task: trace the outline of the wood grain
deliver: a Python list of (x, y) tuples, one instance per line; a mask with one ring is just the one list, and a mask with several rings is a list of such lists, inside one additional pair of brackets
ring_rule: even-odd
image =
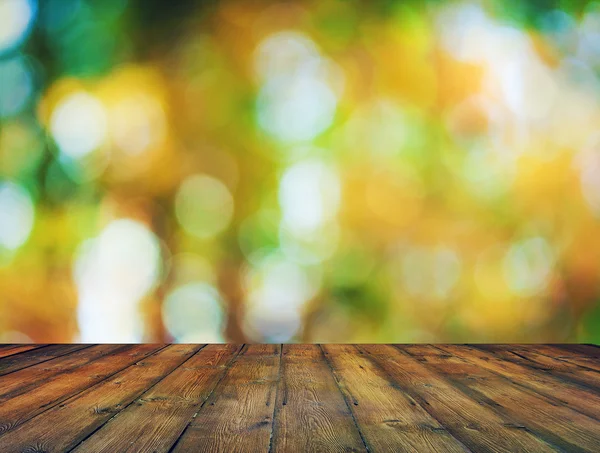
[(9, 344), (5, 345), (0, 345), (0, 358), (6, 357), (18, 354), (27, 351), (36, 349), (43, 348), (48, 345), (44, 344), (32, 344), (16, 345)]
[(110, 345), (0, 345), (0, 453), (117, 452), (167, 453), (212, 452), (528, 452), (600, 452), (600, 349), (592, 345), (203, 345), (187, 344), (159, 345)]
[(559, 348), (567, 351), (576, 352), (585, 356), (596, 358), (600, 358), (600, 347), (595, 345), (585, 344), (554, 344), (549, 346), (551, 346)]
[[(145, 391), (185, 362), (200, 349), (201, 345), (172, 345), (160, 350), (94, 386), (64, 401), (0, 437), (0, 444), (3, 452), (42, 451), (49, 453), (66, 451), (78, 445), (110, 419), (128, 406)], [(62, 420), (60, 430), (55, 430), (56, 420)]]
[(586, 390), (591, 390), (600, 393), (600, 373), (550, 356), (539, 353), (535, 348), (523, 346), (505, 345), (474, 345), (478, 349), (494, 352), (494, 356), (498, 359), (505, 361), (517, 363), (526, 367), (535, 369), (580, 386)]
[(423, 451), (456, 452), (469, 451), (457, 440), (435, 419), (429, 414), (411, 397), (396, 387), (382, 371), (371, 362), (353, 346), (343, 345), (324, 345), (323, 349), (356, 420), (370, 450), (385, 452), (405, 452)]
[(200, 410), (175, 447), (174, 452), (231, 452), (240, 451), (267, 452), (269, 449), (280, 364), (281, 345), (248, 345), (231, 365), (226, 374), (204, 406)]
[(57, 355), (56, 357), (16, 371), (4, 376), (0, 382), (0, 398), (14, 397), (25, 392), (36, 385), (47, 380), (53, 376), (60, 374), (91, 362), (105, 355), (110, 354), (126, 347), (125, 345), (94, 345), (86, 348), (71, 350), (61, 345), (57, 345), (64, 350), (64, 355)]
[(234, 358), (240, 347), (235, 345), (209, 345), (183, 363), (181, 366), (147, 391), (131, 405), (122, 411), (113, 419), (75, 449), (74, 452), (136, 452), (141, 451), (166, 452), (170, 449), (195, 414), (198, 408), (210, 394), (226, 369), (228, 362)]
[(445, 380), (440, 374), (431, 371), (425, 365), (392, 347), (385, 345), (367, 345), (362, 347), (380, 367), (393, 377), (395, 383), (408, 394), (445, 427), (455, 437), (474, 451), (499, 452), (532, 451), (540, 452), (557, 451), (557, 449), (533, 435), (530, 431), (524, 429), (509, 417), (499, 414), (475, 401)]
[[(600, 424), (596, 420), (557, 403), (539, 394), (513, 385), (509, 379), (503, 378), (465, 360), (430, 346), (422, 346), (420, 358), (430, 368), (447, 376), (450, 381), (464, 392), (481, 401), (497, 412), (513, 418), (519, 425), (531, 430), (546, 441), (564, 450), (571, 451), (584, 451), (595, 452), (600, 451)], [(426, 350), (431, 350), (431, 354), (427, 354)]]
[(540, 350), (541, 353), (557, 358), (559, 360), (563, 360), (567, 362), (575, 364), (586, 369), (591, 369), (596, 371), (600, 371), (600, 363), (598, 363), (597, 357), (590, 356), (588, 353), (584, 353), (581, 349), (577, 350), (561, 348), (553, 345), (543, 345)]
[(281, 378), (279, 384), (278, 397), (272, 443), (272, 452), (298, 451), (343, 452), (365, 452), (366, 447), (350, 410), (347, 406), (321, 350), (318, 345), (285, 345), (283, 349)]
[(86, 345), (52, 345), (45, 347), (32, 349), (13, 355), (4, 358), (0, 363), (0, 376), (11, 373), (18, 370), (23, 369), (36, 364), (45, 362), (55, 358), (87, 347)]
[(585, 414), (593, 418), (597, 418), (599, 414), (600, 402), (600, 396), (585, 390), (575, 385), (533, 369), (527, 368), (517, 364), (496, 359), (493, 354), (476, 349), (462, 346), (452, 346), (444, 345), (438, 347), (457, 357), (463, 358), (467, 361), (486, 369), (500, 376), (506, 377), (515, 385), (532, 390), (546, 397)]
[(2, 441), (1, 435), (68, 398), (118, 372), (162, 347), (157, 345), (135, 345), (106, 357), (101, 358), (85, 366), (72, 370), (49, 379), (42, 384), (32, 389), (20, 398), (0, 397), (0, 446)]

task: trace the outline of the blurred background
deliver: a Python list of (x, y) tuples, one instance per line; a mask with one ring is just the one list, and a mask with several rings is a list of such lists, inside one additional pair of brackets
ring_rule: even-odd
[(68, 0), (0, 0), (0, 342), (600, 342), (600, 3), (562, 0), (414, 1), (364, 0), (250, 1)]

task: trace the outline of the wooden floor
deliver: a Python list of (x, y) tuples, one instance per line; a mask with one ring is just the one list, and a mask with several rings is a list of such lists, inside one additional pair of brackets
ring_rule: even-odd
[(466, 451), (541, 452), (549, 451), (600, 452), (600, 347), (586, 345), (231, 345), (0, 345), (0, 452), (252, 452), (359, 452), (462, 452)]

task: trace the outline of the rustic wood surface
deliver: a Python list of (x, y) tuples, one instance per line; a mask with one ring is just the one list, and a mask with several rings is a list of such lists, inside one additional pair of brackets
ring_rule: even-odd
[(23, 452), (283, 452), (600, 452), (600, 347), (589, 345), (210, 345), (181, 344), (163, 345), (0, 345), (0, 453)]

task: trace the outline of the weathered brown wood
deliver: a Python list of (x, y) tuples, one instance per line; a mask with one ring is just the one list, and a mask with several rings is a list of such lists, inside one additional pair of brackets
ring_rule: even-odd
[[(43, 384), (32, 389), (21, 397), (0, 399), (0, 434), (6, 433), (35, 416), (70, 397), (118, 372), (164, 346), (165, 345), (133, 345), (128, 348), (118, 352), (108, 357), (103, 357), (87, 365), (53, 377)], [(0, 446), (2, 441), (0, 435)]]
[(446, 381), (441, 375), (431, 371), (423, 364), (388, 345), (365, 345), (361, 347), (375, 363), (393, 378), (395, 384), (414, 399), (434, 418), (440, 422), (450, 433), (473, 451), (482, 452), (501, 452), (530, 451), (541, 452), (556, 451), (558, 450), (519, 425), (511, 418), (499, 414), (469, 397)]
[(244, 451), (260, 453), (269, 451), (270, 439), (280, 364), (280, 345), (248, 345), (231, 365), (224, 377), (208, 400), (200, 409), (197, 415), (178, 441), (173, 451), (177, 453), (188, 452), (231, 452)]
[(457, 452), (468, 451), (466, 447), (457, 440), (436, 420), (429, 414), (412, 398), (388, 380), (388, 377), (353, 346), (343, 345), (323, 345), (323, 349), (350, 407), (368, 446), (371, 451), (392, 452), (436, 451), (443, 452)]
[(9, 371), (0, 377), (0, 453), (25, 452), (208, 452), (367, 451), (461, 451), (486, 452), (539, 451), (600, 452), (600, 372), (595, 369), (600, 362), (592, 345), (303, 345), (113, 345), (51, 345), (22, 349), (20, 345), (0, 345), (0, 366)]
[(567, 362), (572, 363), (584, 368), (594, 370), (600, 372), (600, 363), (597, 358), (592, 357), (573, 351), (566, 350), (552, 345), (540, 345), (535, 348), (538, 352)]
[(72, 352), (64, 345), (56, 345), (66, 353), (54, 358), (5, 375), (0, 380), (0, 398), (12, 398), (25, 392), (38, 384), (47, 380), (51, 377), (68, 371), (91, 362), (96, 359), (127, 347), (126, 345), (110, 344), (104, 345), (94, 345)]
[(594, 358), (600, 358), (600, 347), (595, 345), (585, 344), (553, 344), (549, 346), (551, 346), (562, 349), (568, 351), (577, 353), (586, 356)]
[(20, 353), (16, 355), (12, 355), (1, 360), (0, 361), (0, 376), (9, 374), (19, 370), (27, 368), (34, 365), (43, 363), (51, 360), (88, 347), (88, 345), (77, 344), (73, 345), (51, 345), (43, 348), (39, 348)]
[[(1, 437), (2, 452), (43, 451), (47, 453), (58, 453), (68, 451), (76, 446), (97, 430), (105, 423), (125, 408), (145, 391), (174, 370), (180, 365), (187, 366), (186, 361), (202, 347), (201, 345), (171, 345), (149, 356), (109, 378), (37, 416)], [(128, 435), (119, 439), (129, 444)], [(61, 420), (60, 429), (56, 429), (56, 420)], [(125, 451), (116, 448), (114, 451)]]
[(510, 379), (512, 383), (532, 390), (598, 420), (600, 419), (600, 396), (572, 384), (546, 374), (511, 362), (500, 360), (491, 353), (486, 352), (473, 348), (462, 346), (441, 345), (437, 347), (455, 356), (459, 357), (506, 378)]
[(537, 353), (535, 347), (516, 347), (512, 345), (473, 345), (472, 347), (486, 351), (491, 351), (497, 357), (507, 361), (517, 363), (523, 366), (541, 371), (564, 380), (578, 385), (587, 390), (595, 391), (600, 393), (600, 374), (593, 370), (586, 369), (574, 364), (541, 354)]
[(360, 432), (325, 360), (321, 348), (317, 345), (283, 345), (281, 379), (279, 385), (272, 441), (272, 452), (306, 452), (310, 451), (329, 452), (353, 452), (366, 451)]
[(11, 356), (23, 352), (36, 349), (43, 348), (47, 346), (46, 344), (34, 344), (14, 345), (2, 345), (2, 348), (0, 348), (0, 358)]
[(235, 345), (209, 345), (193, 356), (168, 376), (146, 392), (132, 404), (121, 412), (112, 420), (76, 448), (73, 452), (137, 452), (141, 451), (168, 452), (202, 404), (210, 394), (226, 370), (227, 364), (235, 357), (241, 346)]
[(430, 346), (424, 346), (431, 349), (431, 354), (418, 356), (427, 366), (444, 375), (455, 385), (475, 399), (481, 401), (499, 413), (506, 414), (524, 426), (530, 427), (535, 434), (547, 441), (567, 451), (584, 451), (595, 452), (600, 451), (600, 425), (598, 421), (559, 404), (541, 395), (513, 385), (510, 381), (478, 366), (447, 353), (440, 354), (440, 350)]
[(419, 357), (429, 357), (434, 356), (445, 357), (451, 355), (444, 351), (437, 348), (433, 348), (429, 345), (423, 344), (416, 345), (412, 344), (413, 345), (394, 345), (399, 348), (404, 352), (412, 356)]

